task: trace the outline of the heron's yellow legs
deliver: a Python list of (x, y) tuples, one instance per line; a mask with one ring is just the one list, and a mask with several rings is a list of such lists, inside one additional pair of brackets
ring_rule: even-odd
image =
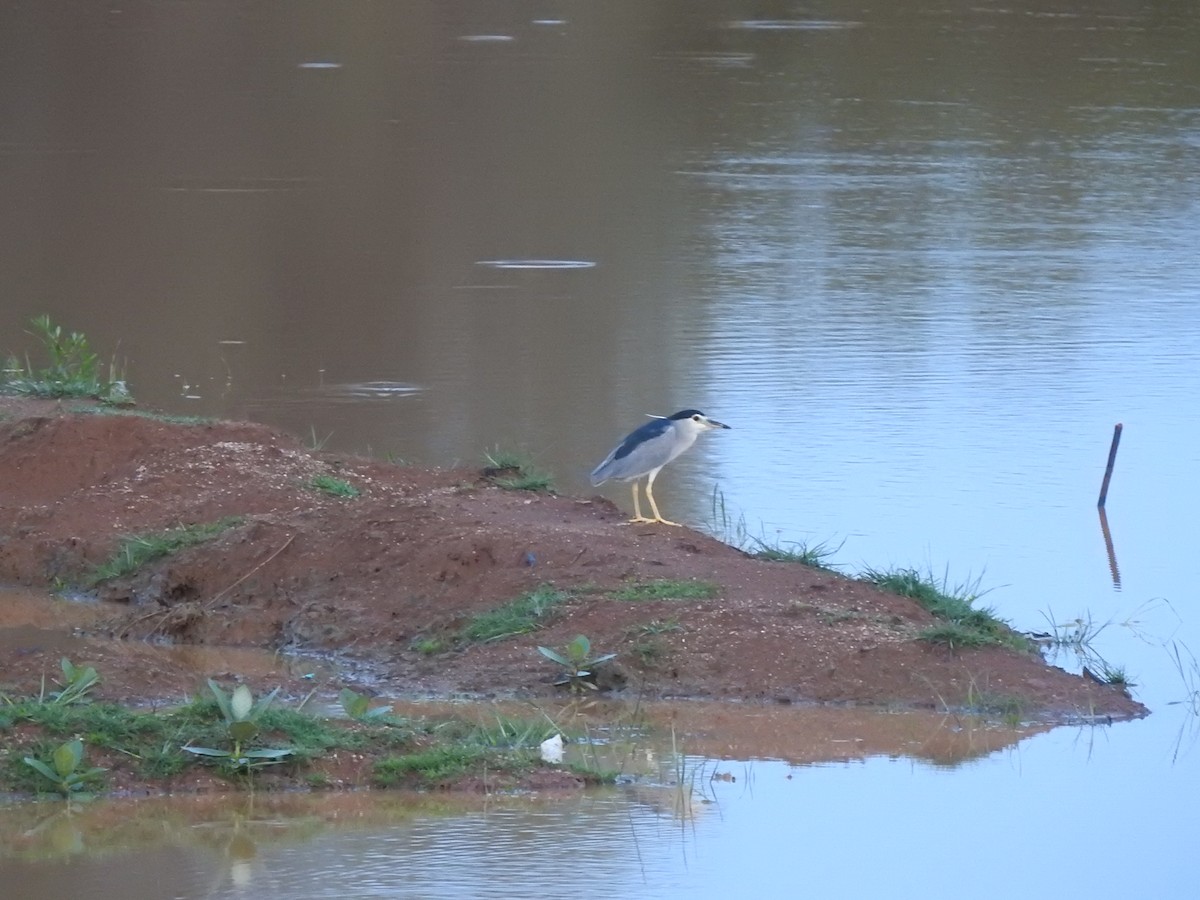
[(629, 520), (629, 524), (652, 523), (681, 527), (680, 523), (667, 520), (662, 517), (655, 501), (652, 490), (652, 486), (657, 470), (649, 474), (645, 492), (653, 513), (653, 518), (644, 517), (641, 512), (639, 498), (638, 481), (634, 480), (632, 484), (632, 491), (635, 514), (633, 518)]

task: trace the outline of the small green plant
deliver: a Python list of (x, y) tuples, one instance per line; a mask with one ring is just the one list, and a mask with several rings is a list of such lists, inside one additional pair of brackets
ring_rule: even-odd
[(343, 709), (349, 717), (357, 721), (370, 721), (389, 714), (393, 711), (389, 705), (375, 708), (370, 708), (370, 697), (348, 688), (343, 688), (339, 695), (339, 701)]
[(194, 524), (159, 532), (127, 536), (121, 539), (118, 549), (111, 558), (93, 570), (87, 581), (93, 586), (112, 579), (129, 575), (148, 563), (183, 549), (214, 539), (227, 530), (240, 524), (243, 520), (239, 517), (228, 517), (215, 522)]
[(542, 586), (504, 605), (475, 616), (461, 632), (461, 638), (471, 642), (486, 642), (531, 632), (541, 627), (544, 620), (550, 616), (555, 607), (570, 599), (570, 595), (546, 585)]
[(325, 474), (318, 474), (309, 481), (309, 486), (313, 489), (332, 496), (344, 499), (352, 499), (358, 497), (361, 493), (358, 488), (346, 480)]
[(48, 702), (52, 704), (66, 705), (83, 701), (88, 693), (100, 680), (97, 672), (92, 666), (82, 667), (74, 665), (67, 657), (62, 657), (60, 664), (63, 675), (59, 690), (50, 693)]
[(422, 655), (429, 656), (435, 655), (442, 652), (448, 648), (445, 640), (436, 636), (419, 636), (414, 638), (410, 646), (414, 650)]
[(61, 793), (66, 797), (87, 797), (85, 789), (92, 784), (105, 769), (97, 767), (81, 768), (84, 750), (82, 740), (74, 739), (65, 742), (52, 752), (49, 764), (33, 757), (27, 756), (23, 758), (25, 764), (43, 776)]
[(690, 580), (659, 579), (650, 581), (633, 583), (614, 592), (610, 595), (613, 599), (623, 601), (641, 601), (671, 599), (707, 599), (717, 596), (719, 591), (718, 586), (709, 582)]
[(594, 690), (598, 689), (593, 680), (593, 672), (600, 665), (615, 658), (615, 652), (592, 657), (590, 641), (585, 635), (578, 635), (560, 650), (541, 646), (537, 647), (538, 652), (548, 659), (563, 667), (564, 671), (555, 682), (556, 686), (569, 685), (573, 692), (580, 692), (585, 689)]
[(942, 645), (954, 650), (962, 648), (973, 648), (985, 646), (996, 643), (989, 636), (975, 629), (956, 622), (943, 622), (924, 629), (917, 633), (917, 638), (931, 644)]
[(632, 637), (656, 636), (668, 633), (682, 631), (682, 626), (677, 618), (672, 617), (668, 619), (656, 619), (629, 627), (625, 632)]
[(193, 754), (217, 759), (232, 771), (249, 771), (255, 768), (278, 763), (294, 752), (291, 748), (244, 749), (260, 732), (259, 722), (279, 691), (279, 687), (255, 701), (249, 687), (240, 683), (231, 694), (226, 694), (216, 682), (209, 678), (207, 683), (216, 700), (218, 707), (225, 722), (232, 749), (228, 750), (185, 745), (180, 749)]
[(656, 619), (625, 628), (625, 636), (631, 639), (628, 649), (631, 654), (638, 659), (644, 667), (651, 667), (661, 663), (668, 654), (670, 649), (660, 637), (665, 634), (682, 631), (683, 627), (677, 619), (673, 617), (668, 619)]
[(1124, 666), (1109, 663), (1101, 659), (1095, 659), (1094, 664), (1094, 669), (1085, 667), (1085, 673), (1090, 674), (1093, 679), (1101, 683), (1120, 687), (1128, 689), (1137, 685), (1130, 678)]
[(40, 341), (49, 364), (43, 368), (37, 368), (26, 358), (24, 364), (14, 355), (9, 356), (0, 375), (0, 386), (11, 392), (34, 396), (58, 398), (67, 397), (91, 398), (114, 404), (125, 404), (133, 402), (123, 378), (118, 376), (115, 364), (110, 364), (107, 380), (101, 377), (98, 357), (90, 349), (86, 336), (77, 332), (66, 333), (45, 314), (31, 320), (31, 334)]
[(488, 465), (483, 471), (484, 476), (503, 489), (538, 492), (554, 493), (553, 479), (550, 475), (542, 471), (526, 458), (518, 454), (502, 451), (497, 448), (484, 455)]

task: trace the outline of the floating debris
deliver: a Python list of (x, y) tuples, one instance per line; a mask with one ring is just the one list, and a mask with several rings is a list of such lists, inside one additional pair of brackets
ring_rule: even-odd
[(354, 398), (374, 398), (387, 399), (419, 393), (423, 390), (421, 386), (409, 383), (384, 381), (370, 381), (368, 382), (354, 383), (325, 386), (324, 392), (343, 395)]

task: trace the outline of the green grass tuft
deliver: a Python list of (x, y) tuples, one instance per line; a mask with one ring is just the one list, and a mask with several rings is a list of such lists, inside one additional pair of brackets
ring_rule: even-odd
[(358, 497), (361, 493), (358, 488), (346, 480), (325, 474), (320, 474), (313, 477), (309, 482), (309, 487), (331, 496), (346, 499), (352, 499)]
[(1094, 669), (1089, 669), (1096, 678), (1103, 683), (1124, 688), (1135, 687), (1136, 683), (1131, 680), (1124, 666), (1116, 664), (1110, 664), (1102, 660), (1095, 660)]
[(243, 519), (239, 517), (228, 517), (215, 522), (194, 524), (159, 532), (128, 536), (122, 538), (117, 550), (109, 560), (95, 568), (87, 579), (87, 583), (93, 586), (112, 579), (132, 574), (148, 563), (183, 549), (212, 540), (228, 530), (241, 524)]
[(946, 646), (952, 649), (980, 647), (996, 644), (996, 641), (979, 631), (954, 622), (943, 622), (924, 629), (917, 634), (917, 638), (932, 644), (936, 644)]
[(1009, 624), (995, 615), (991, 609), (974, 606), (981, 595), (977, 581), (951, 586), (944, 577), (940, 582), (930, 575), (908, 567), (888, 570), (868, 570), (861, 575), (862, 579), (890, 592), (911, 598), (943, 622), (922, 631), (919, 639), (956, 648), (994, 645), (1031, 653), (1035, 646), (1028, 638), (1014, 631)]
[(451, 745), (443, 747), (437, 747), (406, 755), (388, 757), (377, 761), (374, 766), (373, 781), (380, 787), (393, 787), (412, 780), (429, 783), (447, 780), (466, 774), (488, 751), (481, 747)]
[(571, 595), (543, 584), (536, 589), (506, 604), (475, 616), (461, 632), (461, 638), (467, 641), (479, 643), (491, 641), (515, 635), (528, 633), (538, 629), (560, 604), (570, 599)]
[(555, 493), (552, 476), (537, 467), (524, 456), (496, 449), (484, 455), (488, 465), (483, 471), (483, 475), (499, 487), (508, 490)]
[(115, 361), (109, 364), (107, 378), (103, 375), (97, 355), (91, 351), (86, 335), (76, 332), (65, 332), (45, 314), (30, 320), (31, 334), (40, 341), (47, 365), (38, 369), (26, 356), (24, 363), (11, 353), (0, 370), (0, 391), (28, 396), (52, 398), (88, 398), (119, 405), (133, 402), (126, 386), (123, 372), (119, 372)]
[(71, 412), (82, 415), (134, 417), (172, 424), (188, 426), (199, 426), (210, 425), (220, 420), (210, 417), (170, 414), (156, 411), (105, 406), (83, 405), (70, 406)]
[(769, 543), (760, 538), (748, 537), (751, 548), (747, 552), (758, 560), (799, 564), (828, 571), (836, 571), (827, 561), (841, 549), (842, 545), (832, 546), (824, 542), (810, 546), (801, 542), (783, 542)]
[(661, 579), (644, 582), (636, 582), (610, 593), (611, 598), (620, 601), (629, 601), (708, 599), (717, 596), (719, 592), (718, 586), (712, 583), (698, 580), (682, 580)]

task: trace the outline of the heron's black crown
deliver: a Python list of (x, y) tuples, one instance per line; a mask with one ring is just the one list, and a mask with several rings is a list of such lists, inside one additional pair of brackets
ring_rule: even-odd
[(669, 420), (681, 420), (690, 418), (696, 415), (705, 416), (700, 410), (694, 409), (684, 409), (668, 417)]

